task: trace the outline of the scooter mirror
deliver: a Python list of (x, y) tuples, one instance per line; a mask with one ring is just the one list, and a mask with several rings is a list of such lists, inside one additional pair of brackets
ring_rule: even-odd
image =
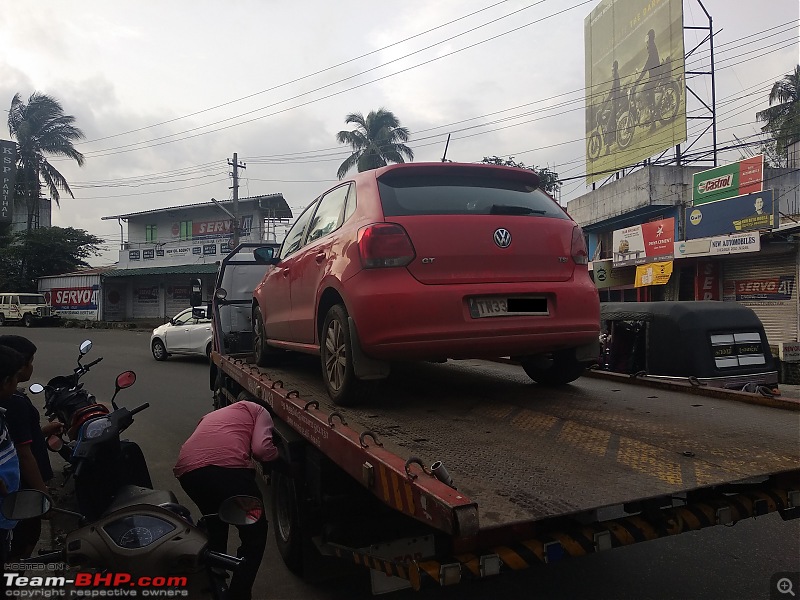
[(44, 388), (41, 384), (35, 383), (31, 385), (30, 385), (28, 389), (33, 394), (38, 394), (45, 390), (44, 389)]
[(234, 496), (226, 499), (220, 506), (218, 513), (218, 518), (225, 523), (235, 525), (251, 525), (255, 523), (262, 517), (264, 508), (262, 502), (258, 498), (250, 496)]
[(88, 353), (91, 349), (93, 344), (92, 344), (91, 340), (88, 340), (88, 339), (81, 343), (79, 348), (81, 356), (82, 356)]
[(117, 390), (124, 389), (130, 387), (135, 383), (136, 377), (135, 372), (131, 371), (126, 371), (120, 374), (119, 374), (116, 380), (116, 384)]
[(64, 444), (63, 440), (60, 436), (56, 435), (50, 435), (47, 440), (48, 449), (54, 452), (59, 452), (63, 448)]
[(52, 507), (51, 501), (47, 495), (37, 490), (31, 490), (27, 489), (11, 493), (4, 498), (0, 506), (0, 510), (6, 519), (19, 520), (32, 518), (41, 516), (49, 512)]

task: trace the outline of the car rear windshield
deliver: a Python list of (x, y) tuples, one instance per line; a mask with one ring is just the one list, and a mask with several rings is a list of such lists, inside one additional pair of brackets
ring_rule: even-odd
[(378, 181), (384, 216), (441, 215), (464, 215), (468, 214), (485, 215), (493, 214), (535, 216), (569, 219), (565, 212), (543, 191), (522, 182), (497, 178), (436, 175), (411, 175)]
[(20, 304), (33, 305), (45, 305), (46, 303), (44, 296), (32, 295), (20, 295), (19, 298)]

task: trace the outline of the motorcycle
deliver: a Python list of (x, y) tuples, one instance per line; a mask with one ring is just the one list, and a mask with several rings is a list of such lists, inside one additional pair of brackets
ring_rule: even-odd
[(86, 340), (80, 345), (77, 365), (71, 375), (53, 377), (45, 386), (34, 384), (29, 387), (31, 394), (45, 393), (45, 413), (49, 419), (58, 419), (63, 423), (69, 439), (68, 444), (59, 436), (50, 436), (48, 446), (68, 461), (74, 483), (79, 512), (92, 520), (99, 517), (124, 485), (132, 485), (152, 489), (152, 483), (146, 461), (140, 448), (135, 442), (120, 439), (120, 434), (133, 423), (133, 416), (149, 407), (149, 402), (130, 410), (116, 406), (115, 399), (120, 390), (131, 387), (137, 378), (133, 371), (125, 371), (116, 377), (116, 388), (111, 401), (113, 412), (84, 389), (79, 379), (101, 361), (102, 357), (85, 365), (80, 361), (92, 349), (92, 341)]
[[(245, 559), (209, 550), (205, 524), (208, 514), (194, 524), (188, 509), (180, 505), (172, 492), (125, 486), (100, 519), (89, 521), (84, 515), (52, 506), (48, 496), (37, 490), (23, 490), (7, 495), (0, 507), (5, 518), (17, 520), (42, 516), (51, 511), (72, 515), (80, 519), (80, 526), (67, 534), (62, 547), (22, 561), (31, 564), (65, 564), (69, 568), (89, 569), (76, 573), (72, 580), (76, 587), (167, 587), (192, 599), (208, 595), (216, 600), (227, 599), (226, 571), (235, 571)], [(259, 499), (249, 496), (233, 496), (222, 503), (216, 516), (225, 523), (239, 526), (255, 524), (262, 517), (263, 505)]]

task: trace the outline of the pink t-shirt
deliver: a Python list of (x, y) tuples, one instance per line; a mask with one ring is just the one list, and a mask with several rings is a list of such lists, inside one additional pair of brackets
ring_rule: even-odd
[(251, 468), (251, 456), (260, 461), (271, 461), (278, 457), (278, 451), (272, 440), (272, 430), (274, 423), (268, 411), (260, 405), (247, 401), (240, 401), (212, 412), (204, 416), (193, 433), (181, 448), (178, 460), (173, 470), (176, 477), (205, 466), (216, 466), (236, 468)]

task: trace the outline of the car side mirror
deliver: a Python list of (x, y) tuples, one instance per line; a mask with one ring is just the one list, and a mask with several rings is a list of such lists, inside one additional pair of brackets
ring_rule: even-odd
[(205, 319), (206, 317), (206, 308), (194, 307), (192, 310), (192, 315), (193, 319)]
[(275, 248), (271, 246), (266, 246), (257, 248), (253, 252), (254, 260), (259, 264), (275, 264)]

